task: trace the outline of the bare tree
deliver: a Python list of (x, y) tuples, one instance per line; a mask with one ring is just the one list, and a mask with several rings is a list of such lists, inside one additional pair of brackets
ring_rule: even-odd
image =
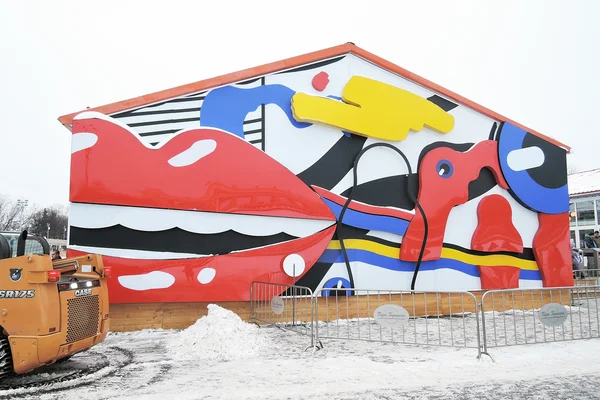
[(570, 159), (571, 159), (573, 154), (574, 154), (574, 150), (572, 148), (571, 151), (567, 153), (567, 174), (569, 175), (577, 173), (578, 171), (577, 167), (569, 163)]
[(18, 222), (22, 225), (24, 221), (21, 220), (24, 216), (24, 205), (9, 198), (2, 196), (0, 199), (0, 230), (4, 231), (9, 230), (13, 230), (17, 228), (16, 223)]

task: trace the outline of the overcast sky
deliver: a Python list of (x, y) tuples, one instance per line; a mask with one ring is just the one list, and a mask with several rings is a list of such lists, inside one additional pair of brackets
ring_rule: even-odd
[(56, 120), (61, 115), (129, 98), (352, 41), (363, 48), (531, 128), (573, 147), (570, 164), (580, 170), (600, 167), (600, 132), (596, 123), (600, 101), (600, 1), (552, 1), (548, 0), (508, 1), (348, 1), (255, 1), (79, 1), (22, 1), (0, 0), (0, 68), (1, 166), (0, 193), (42, 205), (68, 202), (70, 150), (70, 132)]

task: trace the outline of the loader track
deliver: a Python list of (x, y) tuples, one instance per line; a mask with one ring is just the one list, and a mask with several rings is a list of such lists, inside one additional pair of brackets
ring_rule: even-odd
[(92, 350), (77, 355), (68, 361), (41, 368), (31, 373), (24, 375), (7, 377), (0, 381), (0, 399), (12, 399), (37, 397), (41, 394), (45, 394), (55, 392), (72, 389), (92, 384), (99, 379), (104, 379), (116, 374), (124, 367), (132, 363), (134, 358), (133, 352), (119, 347), (107, 347), (102, 353)]

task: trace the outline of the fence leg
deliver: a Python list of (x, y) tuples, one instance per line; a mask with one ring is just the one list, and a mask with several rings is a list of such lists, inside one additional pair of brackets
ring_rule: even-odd
[(254, 283), (252, 283), (250, 287), (250, 313), (249, 322), (251, 322), (257, 323), (255, 322), (254, 313), (255, 309), (254, 300), (254, 296), (253, 298), (254, 292)]
[(479, 349), (479, 353), (477, 357), (478, 360), (481, 360), (482, 356), (483, 355), (487, 355), (495, 364), (495, 359), (485, 350), (480, 347)]
[[(478, 354), (477, 359), (480, 360), (482, 359), (482, 355), (486, 355), (495, 363), (494, 358), (488, 353), (487, 348), (487, 340), (485, 318), (483, 296), (482, 297), (482, 301), (479, 307), (476, 302), (476, 306), (477, 325), (478, 345)], [(481, 312), (481, 330), (479, 323), (479, 309)]]
[(317, 323), (318, 325), (317, 317), (318, 313), (316, 312), (317, 304), (317, 300), (314, 293), (311, 296), (311, 324), (310, 328), (311, 332), (310, 331), (311, 339), (311, 345), (307, 347), (304, 351), (306, 351), (311, 348), (313, 349), (311, 355), (313, 355), (319, 350), (323, 348), (322, 342), (318, 339), (318, 330)]

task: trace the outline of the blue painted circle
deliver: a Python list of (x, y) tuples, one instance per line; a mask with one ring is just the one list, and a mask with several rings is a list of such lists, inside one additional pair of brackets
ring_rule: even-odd
[(441, 177), (445, 179), (449, 178), (453, 175), (454, 171), (454, 170), (453, 166), (451, 162), (447, 160), (439, 160), (436, 166), (436, 173)]
[[(324, 284), (323, 289), (333, 289), (338, 287), (338, 283), (341, 282), (341, 286), (345, 288), (350, 289), (351, 287), (349, 280), (342, 278), (331, 278)], [(322, 290), (322, 296), (324, 297), (335, 296), (336, 291), (326, 290)], [(350, 296), (354, 294), (352, 290), (347, 290), (346, 292), (346, 296)]]
[[(517, 171), (513, 170), (508, 164), (508, 155), (513, 151), (523, 148), (523, 142), (528, 132), (507, 122), (505, 122), (500, 133), (498, 148), (500, 166), (503, 174), (511, 190), (511, 195), (523, 205), (536, 212), (550, 214), (561, 214), (569, 211), (569, 198), (567, 185), (557, 188), (548, 188), (543, 186), (538, 183), (528, 174), (527, 170)], [(545, 160), (545, 162), (552, 162), (552, 160)]]

